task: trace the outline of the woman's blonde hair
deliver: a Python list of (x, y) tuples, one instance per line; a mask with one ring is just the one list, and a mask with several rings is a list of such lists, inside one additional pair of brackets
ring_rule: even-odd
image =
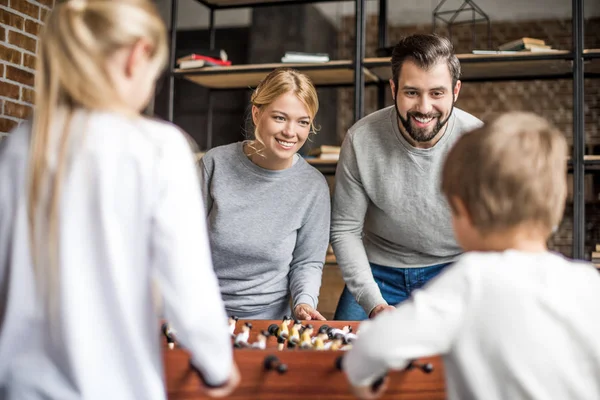
[[(35, 84), (35, 111), (33, 115), (28, 188), (28, 213), (32, 259), (39, 277), (41, 271), (40, 260), (46, 260), (49, 266), (44, 272), (47, 281), (46, 288), (50, 292), (58, 287), (58, 218), (62, 178), (65, 174), (71, 120), (74, 109), (102, 110), (128, 112), (123, 99), (119, 95), (108, 70), (108, 59), (120, 49), (132, 47), (142, 39), (150, 44), (150, 59), (157, 78), (166, 64), (168, 52), (166, 27), (151, 0), (71, 0), (58, 2), (45, 23), (39, 44)], [(64, 123), (58, 131), (52, 128), (59, 119)], [(43, 259), (41, 253), (42, 248), (48, 252)], [(49, 163), (50, 158), (56, 160), (54, 164)], [(38, 240), (44, 234), (47, 240)]]
[[(279, 97), (289, 92), (294, 93), (307, 109), (311, 120), (310, 129), (310, 133), (315, 133), (319, 130), (315, 126), (314, 119), (318, 111), (319, 105), (317, 93), (315, 88), (309, 77), (296, 70), (288, 68), (277, 68), (267, 75), (259, 84), (252, 94), (250, 102), (252, 106), (257, 107), (260, 112), (271, 104)], [(249, 142), (249, 147), (259, 154), (264, 145), (258, 133), (258, 127), (254, 125), (254, 140)], [(257, 146), (256, 142), (260, 143)]]

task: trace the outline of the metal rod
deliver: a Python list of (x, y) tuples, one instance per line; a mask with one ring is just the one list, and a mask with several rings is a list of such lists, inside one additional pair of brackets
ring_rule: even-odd
[(171, 21), (170, 42), (169, 65), (168, 90), (168, 105), (167, 118), (169, 122), (173, 122), (174, 94), (174, 81), (175, 77), (173, 73), (174, 71), (176, 51), (177, 20), (178, 4), (178, 0), (171, 0)]
[(573, 200), (573, 258), (578, 259), (584, 259), (585, 237), (585, 215), (584, 176), (585, 168), (583, 160), (585, 149), (584, 112), (584, 85), (583, 62), (584, 29), (583, 0), (572, 0), (573, 12), (572, 12), (573, 58), (573, 152), (572, 158), (573, 162), (573, 191), (574, 195)]
[(377, 108), (380, 109), (384, 108), (385, 106), (386, 95), (386, 91), (388, 87), (387, 82), (379, 82), (377, 86)]
[[(341, 0), (284, 0), (272, 1), (256, 2), (253, 0), (249, 0), (245, 2), (232, 2), (235, 4), (227, 4), (227, 1), (209, 3), (205, 0), (195, 0), (202, 3), (208, 7), (218, 10), (246, 8), (250, 7), (254, 8), (274, 6), (295, 5), (303, 5), (313, 3), (335, 2), (339, 2)], [(229, 3), (232, 3), (231, 0), (228, 0)], [(220, 5), (217, 3), (221, 3)]]
[(215, 46), (215, 38), (216, 34), (215, 21), (215, 10), (211, 8), (209, 14), (209, 45), (210, 50), (214, 50)]
[(386, 47), (387, 43), (387, 0), (379, 0), (378, 30), (378, 48), (382, 48)]
[(214, 98), (211, 89), (208, 89), (208, 99), (207, 122), (207, 132), (206, 147), (206, 151), (210, 150), (213, 146), (213, 130)]
[[(387, 0), (379, 0), (379, 31), (378, 42), (379, 48), (385, 48), (387, 45)], [(387, 85), (383, 81), (377, 85), (377, 109), (381, 109), (385, 107), (385, 96)]]
[(364, 111), (364, 104), (363, 100), (364, 90), (364, 79), (363, 64), (365, 53), (365, 37), (366, 23), (365, 0), (356, 0), (355, 7), (355, 20), (356, 30), (355, 35), (356, 39), (355, 48), (355, 60), (354, 78), (355, 90), (354, 97), (355, 101), (354, 114), (354, 121), (357, 121), (362, 118)]

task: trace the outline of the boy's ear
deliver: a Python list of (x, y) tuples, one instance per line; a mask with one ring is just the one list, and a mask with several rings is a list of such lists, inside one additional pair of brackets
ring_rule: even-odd
[(469, 213), (465, 204), (463, 200), (456, 196), (452, 196), (450, 200), (451, 204), (451, 207), (456, 217), (465, 218), (469, 221), (468, 222), (472, 224), (472, 221), (470, 213)]

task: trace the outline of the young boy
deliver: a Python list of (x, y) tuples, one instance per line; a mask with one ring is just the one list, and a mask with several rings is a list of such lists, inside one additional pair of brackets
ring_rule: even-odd
[(600, 399), (600, 275), (591, 264), (568, 260), (547, 250), (546, 242), (562, 217), (566, 193), (566, 141), (561, 133), (542, 118), (532, 114), (515, 112), (506, 114), (459, 139), (447, 157), (442, 174), (442, 190), (452, 210), (455, 237), (466, 252), (455, 264), (405, 303), (361, 325), (361, 334), (344, 359), (344, 369), (356, 395), (363, 399), (377, 398), (384, 392), (386, 384), (373, 391), (370, 385), (390, 369), (403, 369), (412, 358), (443, 355), (448, 399)]

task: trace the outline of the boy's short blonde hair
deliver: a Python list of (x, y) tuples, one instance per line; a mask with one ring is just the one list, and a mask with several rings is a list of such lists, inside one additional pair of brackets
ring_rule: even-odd
[(564, 135), (554, 126), (545, 119), (532, 113), (520, 112), (511, 112), (502, 115), (480, 128), (465, 134), (458, 140), (446, 158), (442, 174), (442, 190), (454, 212), (456, 211), (453, 199), (459, 198), (464, 204), (472, 220), (473, 225), (483, 234), (508, 229), (527, 223), (547, 231), (548, 236), (562, 219), (566, 194), (566, 173), (567, 145)]

